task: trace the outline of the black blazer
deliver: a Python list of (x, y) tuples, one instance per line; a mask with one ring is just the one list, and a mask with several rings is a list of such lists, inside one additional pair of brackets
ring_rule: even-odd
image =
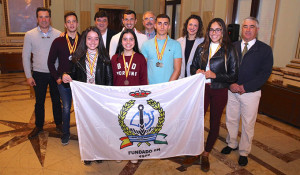
[(107, 29), (107, 33), (106, 44), (106, 49), (108, 54), (109, 52), (110, 42), (112, 38), (115, 34), (116, 34), (118, 33), (110, 29)]
[[(216, 89), (224, 88), (228, 88), (230, 84), (236, 82), (238, 73), (238, 62), (237, 53), (235, 49), (232, 45), (229, 45), (227, 54), (226, 59), (226, 65), (225, 62), (225, 51), (223, 47), (222, 47), (214, 54), (210, 60), (210, 70), (216, 74), (216, 78), (215, 79), (211, 79), (211, 88)], [(190, 68), (191, 75), (194, 75), (198, 69), (205, 70), (207, 65), (208, 61), (202, 58), (208, 58), (209, 51), (204, 51), (203, 48), (203, 44), (200, 44), (196, 49), (192, 64)]]
[(273, 61), (273, 57), (272, 50), (270, 46), (258, 40), (256, 40), (255, 44), (250, 48), (244, 56), (242, 60), (241, 41), (238, 41), (234, 43), (234, 45), (237, 50), (240, 64), (237, 84), (242, 85), (243, 85), (246, 92), (253, 92), (259, 90), (260, 90), (263, 85), (268, 79), (272, 71)]

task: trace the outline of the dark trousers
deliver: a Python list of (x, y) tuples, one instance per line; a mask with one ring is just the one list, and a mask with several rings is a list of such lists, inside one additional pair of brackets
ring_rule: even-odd
[(219, 135), (219, 130), (221, 117), (224, 109), (227, 103), (228, 95), (228, 90), (227, 88), (217, 89), (212, 89), (209, 84), (206, 84), (205, 87), (204, 107), (204, 114), (205, 116), (207, 109), (208, 111), (208, 106), (210, 106), (210, 128), (206, 143), (205, 150), (206, 152), (210, 152), (212, 149)]
[(53, 113), (55, 124), (58, 125), (62, 123), (62, 111), (59, 92), (57, 86), (57, 84), (53, 77), (49, 73), (45, 73), (33, 71), (33, 79), (35, 80), (36, 86), (34, 86), (35, 94), (36, 98), (35, 109), (35, 121), (36, 127), (41, 128), (43, 128), (45, 116), (45, 101), (48, 84), (49, 84), (50, 89), (50, 93), (52, 104)]

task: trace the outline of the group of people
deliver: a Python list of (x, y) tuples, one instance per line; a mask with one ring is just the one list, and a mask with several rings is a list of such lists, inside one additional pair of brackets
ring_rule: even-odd
[[(94, 17), (95, 25), (87, 28), (81, 35), (77, 32), (78, 23), (77, 16), (74, 12), (66, 13), (64, 17), (66, 32), (62, 33), (50, 26), (51, 16), (51, 10), (42, 7), (36, 9), (36, 14), (38, 26), (25, 34), (23, 52), (23, 59), (24, 71), (29, 85), (34, 87), (36, 98), (35, 110), (36, 126), (29, 135), (29, 139), (33, 138), (43, 131), (44, 117), (44, 105), (47, 88), (49, 83), (55, 123), (57, 130), (62, 132), (61, 143), (66, 146), (69, 142), (70, 136), (70, 111), (72, 100), (71, 89), (69, 83), (73, 80), (94, 84), (112, 86), (132, 86), (162, 83), (175, 80), (200, 73), (206, 77), (204, 104), (205, 114), (210, 105), (210, 129), (204, 151), (201, 155), (201, 169), (206, 172), (210, 170), (209, 155), (218, 137), (221, 117), (226, 104), (226, 123), (228, 131), (227, 141), (228, 145), (221, 152), (228, 155), (231, 151), (239, 149), (239, 165), (244, 166), (248, 163), (247, 156), (250, 152), (261, 92), (260, 88), (267, 80), (271, 73), (273, 62), (272, 50), (268, 45), (256, 39), (259, 28), (258, 20), (250, 16), (244, 20), (242, 26), (242, 40), (231, 44), (224, 21), (219, 18), (215, 18), (210, 21), (204, 35), (202, 19), (196, 15), (192, 15), (185, 21), (181, 38), (176, 41), (167, 35), (171, 25), (169, 16), (161, 14), (156, 17), (152, 11), (145, 12), (143, 16), (143, 24), (146, 30), (141, 32), (134, 27), (137, 22), (135, 11), (129, 10), (124, 11), (122, 22), (124, 27), (121, 32), (117, 33), (108, 28), (108, 15), (103, 11), (97, 12)], [(242, 132), (239, 145), (237, 140), (240, 119), (242, 119)], [(87, 166), (92, 161), (83, 161)], [(31, 54), (33, 55), (31, 63)]]

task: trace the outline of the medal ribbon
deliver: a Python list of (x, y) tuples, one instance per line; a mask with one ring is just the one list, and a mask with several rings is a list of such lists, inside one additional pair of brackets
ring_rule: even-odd
[[(212, 51), (210, 46), (209, 53), (209, 60), (210, 60), (212, 56)], [(220, 48), (221, 47), (220, 44), (219, 44), (215, 52), (216, 54), (217, 52)]]
[(73, 43), (73, 46), (72, 46), (68, 36), (68, 34), (66, 34), (66, 37), (69, 50), (71, 56), (73, 52), (74, 53), (76, 49), (78, 40), (78, 34), (76, 33), (74, 45)]
[(162, 60), (163, 55), (167, 44), (168, 38), (168, 36), (166, 39), (162, 48), (161, 53), (159, 51), (157, 39), (156, 35), (155, 38), (155, 44), (157, 56), (158, 60)]
[(126, 64), (124, 53), (123, 54), (123, 59), (125, 71), (126, 80), (127, 79), (131, 65), (133, 58), (133, 57), (135, 53), (134, 51), (130, 59), (130, 62), (127, 69)]
[(95, 56), (94, 56), (92, 64), (91, 63), (90, 56), (88, 52), (86, 54), (89, 64), (90, 71), (90, 75), (93, 77), (94, 66), (96, 61), (97, 55), (98, 57), (98, 52), (96, 52)]

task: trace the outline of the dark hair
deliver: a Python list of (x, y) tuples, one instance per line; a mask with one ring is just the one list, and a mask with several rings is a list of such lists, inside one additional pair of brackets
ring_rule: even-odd
[(97, 18), (107, 17), (108, 19), (108, 16), (106, 12), (102, 10), (101, 10), (97, 12), (94, 17), (94, 21), (96, 21)]
[(64, 17), (64, 21), (66, 24), (66, 18), (69, 16), (75, 16), (76, 17), (76, 21), (78, 21), (78, 20), (77, 16), (75, 12), (69, 12), (65, 14)]
[(158, 18), (167, 18), (169, 21), (170, 23), (170, 17), (168, 15), (164, 14), (159, 14), (156, 18), (156, 22)]
[(99, 54), (98, 53), (99, 58), (100, 58), (105, 62), (109, 60), (109, 57), (104, 45), (101, 33), (97, 27), (95, 26), (90, 26), (82, 33), (80, 42), (78, 45), (76, 50), (73, 55), (73, 59), (72, 61), (76, 63), (78, 61), (86, 54), (88, 48), (87, 48), (86, 44), (86, 40), (87, 34), (91, 31), (93, 31), (97, 33), (99, 38), (98, 52)]
[[(225, 60), (226, 58), (227, 52), (231, 44), (226, 27), (225, 22), (220, 18), (213, 18), (209, 23), (206, 31), (205, 38), (204, 42), (202, 43), (203, 47), (204, 53), (209, 50), (209, 45), (210, 47), (211, 40), (209, 36), (210, 28), (213, 23), (216, 22), (221, 26), (222, 30), (222, 36), (220, 43), (221, 47), (224, 48), (225, 54)], [(208, 60), (207, 56), (204, 56), (202, 59), (206, 60), (207, 58)]]
[(47, 11), (48, 12), (50, 17), (51, 17), (51, 9), (43, 7), (38, 7), (36, 10), (36, 16), (38, 19), (38, 12), (41, 11)]
[(196, 15), (192, 15), (188, 18), (187, 19), (184, 24), (184, 27), (182, 33), (183, 38), (185, 36), (187, 36), (188, 39), (189, 35), (189, 34), (187, 30), (187, 26), (189, 22), (189, 20), (194, 19), (196, 19), (197, 20), (199, 24), (197, 34), (196, 32), (196, 37), (200, 37), (199, 38), (203, 37), (203, 24), (200, 16)]
[(138, 45), (137, 37), (134, 31), (135, 30), (130, 29), (126, 29), (124, 30), (123, 30), (120, 36), (118, 44), (116, 51), (115, 55), (116, 54), (118, 54), (118, 58), (117, 59), (119, 58), (121, 54), (124, 50), (124, 48), (122, 44), (122, 41), (124, 34), (129, 33), (131, 33), (133, 35), (135, 42), (135, 44), (133, 48), (133, 51), (137, 53), (140, 53)]
[(125, 12), (124, 10), (123, 16), (123, 20), (126, 13), (126, 15), (134, 14), (135, 20), (136, 18), (136, 13), (134, 11), (130, 10), (126, 10)]

